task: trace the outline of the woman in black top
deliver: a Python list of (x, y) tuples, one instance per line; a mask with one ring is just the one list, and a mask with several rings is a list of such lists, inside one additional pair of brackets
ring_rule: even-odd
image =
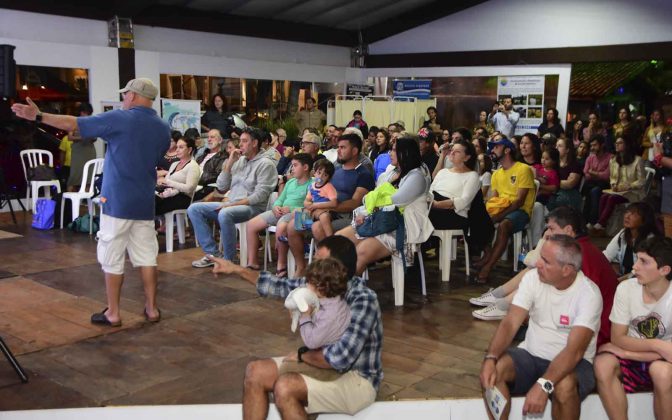
[(230, 114), (227, 110), (225, 98), (222, 94), (214, 94), (210, 102), (210, 105), (206, 112), (203, 116), (201, 120), (202, 131), (208, 131), (212, 129), (218, 129), (224, 137), (227, 133), (227, 127), (229, 124), (228, 119)]
[(558, 116), (558, 112), (556, 108), (548, 108), (546, 113), (546, 117), (544, 122), (538, 127), (538, 131), (537, 135), (542, 138), (546, 133), (550, 133), (556, 136), (556, 138), (560, 138), (564, 134), (564, 130), (561, 124)]

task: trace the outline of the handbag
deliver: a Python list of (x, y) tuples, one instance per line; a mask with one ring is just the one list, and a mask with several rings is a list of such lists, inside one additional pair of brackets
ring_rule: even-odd
[[(74, 220), (68, 225), (68, 229), (75, 232), (80, 233), (89, 233), (91, 222), (91, 217), (88, 213), (84, 215), (79, 217)], [(92, 233), (94, 234), (98, 232), (99, 228), (99, 220), (98, 216), (94, 216), (93, 219)]]
[(41, 198), (37, 199), (36, 206), (36, 211), (33, 216), (32, 227), (36, 229), (43, 230), (51, 230), (54, 226), (54, 221), (56, 205), (56, 201), (49, 199)]
[(375, 211), (364, 219), (364, 222), (356, 227), (357, 234), (361, 237), (374, 237), (382, 234), (391, 232), (397, 229), (401, 221), (403, 224), (403, 220), (401, 214), (395, 206), (395, 209), (390, 211), (383, 211), (381, 210)]
[(43, 164), (41, 164), (28, 169), (28, 179), (31, 181), (48, 181), (52, 180), (57, 179), (55, 172), (53, 167)]

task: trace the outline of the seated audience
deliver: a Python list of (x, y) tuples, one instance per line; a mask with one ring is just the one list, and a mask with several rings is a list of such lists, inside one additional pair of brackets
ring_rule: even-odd
[(220, 172), (224, 162), (228, 156), (227, 152), (223, 144), (223, 139), (218, 129), (212, 129), (208, 132), (207, 145), (207, 150), (195, 161), (199, 164), (201, 171), (201, 175), (198, 184), (204, 187), (194, 195), (194, 201), (198, 201), (213, 191), (215, 187), (210, 187), (209, 184), (215, 183)]
[[(246, 263), (249, 268), (259, 270), (258, 256), (259, 234), (270, 226), (276, 226), (275, 238), (278, 255), (277, 264), (277, 275), (287, 274), (287, 256), (288, 246), (286, 242), (286, 235), (287, 225), (294, 222), (294, 210), (302, 210), (310, 181), (310, 174), (312, 166), (312, 159), (306, 153), (298, 153), (292, 157), (292, 178), (288, 180), (280, 194), (273, 204), (272, 208), (252, 218), (247, 224), (247, 242), (248, 250)], [(285, 242), (279, 239), (285, 237)]]
[(421, 155), (423, 163), (425, 164), (430, 172), (433, 172), (437, 164), (439, 158), (434, 149), (435, 139), (435, 133), (425, 128), (419, 130), (418, 135), (418, 141)]
[(649, 126), (646, 129), (641, 141), (642, 147), (642, 158), (645, 160), (653, 161), (655, 156), (655, 151), (653, 147), (656, 144), (662, 142), (663, 134), (669, 131), (669, 128), (666, 124), (664, 115), (661, 110), (655, 109), (651, 114)]
[(585, 181), (581, 193), (585, 198), (583, 212), (585, 218), (588, 223), (589, 230), (597, 222), (599, 215), (599, 201), (602, 194), (602, 191), (609, 188), (610, 162), (612, 155), (605, 151), (605, 138), (601, 135), (597, 134), (590, 138), (590, 155), (586, 160), (583, 171), (585, 177)]
[(174, 130), (171, 133), (171, 140), (169, 149), (166, 152), (157, 167), (157, 177), (164, 177), (167, 170), (171, 167), (172, 163), (179, 160), (176, 153), (177, 141), (183, 137), (180, 131)]
[(422, 127), (426, 128), (435, 133), (440, 133), (442, 129), (442, 124), (438, 118), (438, 112), (436, 107), (431, 106), (426, 109), (427, 117), (423, 123)]
[(652, 207), (643, 201), (629, 204), (624, 214), (623, 221), (623, 227), (612, 239), (603, 252), (606, 258), (615, 266), (615, 270), (621, 281), (632, 276), (632, 268), (636, 259), (635, 251), (640, 243), (649, 238), (659, 235), (658, 229), (656, 223), (655, 213)]
[(542, 154), (541, 167), (536, 170), (535, 178), (540, 184), (538, 192), (536, 196), (536, 201), (542, 204), (546, 205), (551, 196), (558, 191), (560, 183), (558, 172), (559, 154), (557, 149), (547, 149)]
[[(266, 418), (269, 410), (269, 393), (273, 391), (275, 404), (282, 418), (304, 418), (311, 413), (346, 413), (352, 415), (374, 403), (383, 375), (381, 358), (383, 335), (381, 312), (375, 292), (368, 288), (362, 279), (354, 276), (354, 269), (357, 264), (357, 255), (354, 245), (344, 237), (336, 235), (329, 237), (318, 243), (315, 258), (319, 260), (331, 257), (339, 261), (346, 267), (349, 279), (344, 298), (350, 310), (351, 320), (345, 332), (337, 342), (318, 349), (301, 348), (293, 355), (250, 362), (246, 369), (243, 396), (243, 418)], [(294, 288), (306, 286), (306, 278), (289, 279), (276, 277), (267, 272), (258, 273), (215, 257), (216, 265), (212, 272), (224, 274), (235, 274), (254, 285), (261, 296), (285, 299)], [(279, 368), (290, 362), (303, 364), (303, 373), (281, 373)]]
[(653, 411), (656, 419), (672, 419), (672, 309), (672, 289), (669, 284), (672, 277), (672, 241), (668, 238), (650, 238), (640, 243), (637, 248), (637, 257), (634, 266), (635, 277), (622, 282), (618, 287), (610, 317), (612, 323), (611, 342), (598, 347), (598, 354), (595, 360), (595, 374), (597, 381), (597, 389), (604, 408), (610, 419), (628, 419), (628, 401), (625, 394), (653, 391)]
[(191, 202), (200, 177), (200, 170), (199, 166), (193, 158), (193, 154), (195, 150), (195, 145), (193, 139), (190, 138), (186, 139), (181, 139), (177, 141), (176, 153), (179, 160), (172, 163), (166, 175), (157, 180), (157, 193), (155, 197), (155, 211), (156, 215), (161, 215), (175, 210), (188, 208)]
[(590, 144), (586, 141), (581, 141), (577, 147), (576, 151), (577, 163), (580, 168), (584, 168), (587, 159), (590, 152)]
[[(556, 234), (568, 235), (576, 239), (581, 249), (583, 262), (581, 271), (599, 287), (603, 303), (603, 309), (600, 330), (598, 336), (598, 346), (609, 341), (610, 328), (609, 315), (612, 305), (614, 293), (618, 284), (616, 275), (606, 258), (598, 248), (592, 244), (585, 230), (584, 220), (578, 210), (568, 207), (559, 207), (551, 212), (548, 216), (545, 237)], [(484, 320), (499, 320), (505, 316), (522, 278), (536, 264), (543, 241), (540, 241), (535, 250), (528, 252), (525, 261), (526, 268), (503, 285), (476, 298), (470, 299), (470, 303), (479, 306), (486, 306), (485, 308), (471, 313), (474, 317)]]
[(606, 226), (608, 221), (616, 206), (623, 203), (641, 201), (645, 195), (644, 189), (646, 178), (642, 159), (634, 153), (627, 141), (620, 136), (615, 142), (616, 150), (615, 154), (610, 161), (610, 183), (611, 189), (604, 190), (599, 203), (599, 215), (598, 222), (592, 227), (597, 231), (603, 230)]
[(188, 207), (188, 215), (193, 225), (197, 240), (206, 256), (193, 262), (192, 266), (199, 268), (213, 266), (212, 262), (206, 255), (219, 255), (218, 246), (212, 235), (211, 222), (217, 221), (220, 228), (220, 239), (223, 250), (222, 258), (232, 261), (236, 253), (236, 224), (247, 221), (266, 210), (270, 195), (277, 183), (277, 174), (274, 161), (267, 156), (261, 148), (263, 131), (253, 128), (245, 128), (240, 137), (240, 149), (234, 150), (223, 166), (222, 171), (217, 179), (217, 192), (229, 194), (220, 202), (209, 202), (195, 203)]
[[(487, 283), (490, 272), (503, 253), (511, 236), (515, 233), (524, 229), (529, 221), (535, 198), (534, 188), (535, 189), (533, 173), (529, 166), (514, 160), (515, 148), (512, 142), (503, 136), (500, 140), (489, 143), (492, 150), (492, 158), (502, 166), (492, 174), (492, 184), (493, 196), (488, 202), (489, 212), (493, 223), (498, 223), (496, 230), (496, 239), (493, 247), (486, 246), (484, 256), (475, 265), (480, 271), (478, 275), (478, 282)], [(497, 206), (491, 205), (497, 202)]]
[(588, 127), (583, 128), (582, 137), (582, 141), (586, 142), (590, 142), (592, 145), (592, 140), (594, 136), (599, 135), (606, 140), (608, 134), (606, 129), (602, 125), (602, 123), (596, 113), (591, 112), (588, 117)]
[(613, 138), (617, 140), (620, 139), (624, 140), (628, 147), (634, 155), (639, 155), (640, 143), (639, 145), (640, 137), (640, 133), (639, 128), (636, 122), (632, 121), (630, 109), (626, 106), (619, 109), (617, 116), (618, 118), (618, 122), (612, 126), (613, 134)]
[(575, 150), (573, 144), (569, 139), (561, 138), (556, 141), (556, 148), (559, 154), (559, 158), (558, 173), (560, 181), (559, 189), (549, 200), (546, 206), (549, 211), (560, 206), (569, 206), (581, 211), (582, 199), (579, 189), (582, 175), (584, 169), (577, 164)]
[[(363, 145), (363, 149), (362, 153), (364, 153), (371, 160), (370, 152), (376, 141), (377, 135), (380, 130), (377, 126), (372, 126), (369, 130), (366, 140)], [(372, 161), (376, 159), (374, 158)]]
[[(390, 183), (397, 189), (391, 196), (391, 203), (398, 208), (405, 207), (404, 217), (416, 217), (420, 219), (426, 219), (426, 213), (420, 214), (409, 210), (408, 206), (419, 200), (426, 210), (427, 206), (426, 197), (431, 180), (429, 172), (422, 162), (417, 142), (411, 138), (400, 138), (393, 146), (390, 154), (392, 163), (396, 168), (395, 179), (391, 179)], [(416, 223), (405, 223), (405, 236), (406, 240), (404, 244), (398, 243), (396, 231), (381, 234), (374, 237), (361, 237), (353, 226), (349, 226), (337, 232), (337, 235), (341, 235), (346, 237), (356, 244), (358, 259), (358, 263), (356, 273), (361, 274), (366, 268), (368, 264), (391, 255), (400, 255), (402, 249), (404, 257), (412, 260), (414, 254), (406, 245), (421, 243), (427, 239), (429, 232), (424, 232), (427, 236), (418, 241), (414, 239), (419, 233), (414, 231), (415, 227), (425, 225), (421, 220)], [(359, 225), (364, 222), (364, 216), (359, 216), (354, 224)]]
[[(358, 159), (359, 164), (361, 165), (370, 172), (374, 175), (374, 165), (372, 161), (367, 157), (365, 153), (360, 152)], [(352, 127), (343, 129), (343, 134), (354, 134), (358, 136), (364, 146), (364, 137), (362, 133), (359, 129)], [(335, 168), (337, 169), (341, 167), (341, 163), (337, 158), (336, 162), (333, 162)]]
[(667, 132), (662, 135), (661, 142), (654, 144), (654, 157), (653, 164), (663, 176), (660, 184), (661, 202), (661, 211), (663, 218), (665, 236), (672, 237), (672, 147), (672, 133)]
[(304, 195), (304, 200), (303, 204), (305, 211), (309, 212), (310, 216), (314, 222), (319, 221), (326, 237), (333, 235), (333, 231), (331, 225), (332, 221), (331, 212), (338, 204), (338, 194), (331, 181), (335, 172), (334, 164), (325, 159), (316, 162), (314, 169), (314, 180), (310, 184), (306, 195)]
[(475, 172), (476, 160), (476, 153), (472, 144), (464, 140), (459, 140), (452, 145), (449, 156), (453, 168), (440, 170), (434, 179), (429, 190), (433, 195), (433, 200), (429, 215), (430, 220), (435, 229), (442, 230), (462, 229), (468, 232), (468, 213), (472, 203), (479, 189), (479, 175)]
[[(336, 189), (338, 204), (332, 214), (332, 230), (337, 231), (352, 223), (352, 211), (361, 204), (366, 193), (374, 189), (375, 185), (372, 174), (359, 163), (359, 158), (362, 142), (358, 136), (353, 134), (342, 135), (338, 142), (338, 158), (342, 163), (342, 167), (336, 170), (331, 182)], [(297, 231), (293, 225), (289, 223), (288, 230), (288, 238), (291, 252), (296, 262), (297, 276), (302, 275), (306, 265), (304, 246), (304, 237), (302, 231)], [(318, 242), (327, 236), (320, 221), (315, 221), (311, 227), (313, 238)]]
[(373, 162), (374, 170), (374, 180), (378, 178), (385, 170), (390, 163), (389, 151), (390, 149), (390, 136), (388, 132), (384, 130), (378, 132), (374, 148), (372, 148), (370, 158)]
[[(600, 327), (600, 315), (602, 311), (602, 301), (598, 287), (581, 272), (582, 252), (576, 240), (566, 235), (550, 235), (542, 246), (535, 268), (525, 274), (507, 315), (501, 322), (492, 339), (482, 364), (480, 378), (485, 400), (485, 391), (496, 386), (507, 401), (500, 418), (507, 420), (511, 411), (511, 395), (525, 395), (522, 416), (534, 416), (543, 414), (547, 403), (552, 398), (552, 416), (556, 419), (579, 419), (581, 402), (596, 386), (592, 363), (595, 356), (597, 333)], [(510, 347), (515, 335), (529, 315), (529, 325), (524, 341), (516, 347)]]
[(485, 200), (489, 199), (492, 195), (491, 185), (492, 171), (493, 167), (492, 160), (488, 155), (482, 153), (478, 155), (478, 159), (477, 159), (479, 171), (479, 177), (483, 199)]

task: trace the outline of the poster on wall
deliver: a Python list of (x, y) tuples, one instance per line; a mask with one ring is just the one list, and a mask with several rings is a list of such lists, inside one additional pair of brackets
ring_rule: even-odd
[(538, 76), (512, 76), (498, 77), (498, 101), (501, 102), (504, 96), (511, 96), (513, 104), (513, 109), (521, 115), (515, 131), (515, 135), (522, 135), (528, 132), (536, 133), (538, 127), (543, 121), (543, 111), (545, 80), (545, 76), (540, 75)]
[(431, 80), (401, 80), (395, 79), (392, 83), (394, 96), (401, 96), (412, 97), (420, 99), (429, 99), (431, 90)]
[(121, 109), (122, 107), (122, 102), (120, 101), (101, 101), (101, 106), (102, 112), (107, 112), (112, 110)]
[(367, 84), (348, 84), (346, 89), (347, 95), (357, 95), (365, 97), (369, 96), (374, 94), (374, 86)]
[(200, 134), (201, 126), (201, 100), (186, 100), (166, 99), (162, 98), (161, 103), (162, 119), (168, 123), (171, 130), (177, 130), (183, 133), (189, 128), (196, 128)]

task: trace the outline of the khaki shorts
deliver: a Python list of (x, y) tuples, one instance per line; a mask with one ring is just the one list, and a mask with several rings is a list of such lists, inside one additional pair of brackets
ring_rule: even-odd
[(283, 362), (284, 357), (277, 357), (273, 359), (278, 367), (279, 374), (292, 372), (299, 373), (305, 381), (308, 392), (308, 405), (305, 410), (310, 414), (315, 413), (344, 413), (353, 415), (372, 404), (375, 400), (377, 393), (371, 382), (362, 377), (355, 371), (351, 371), (341, 374), (332, 370), (316, 368), (303, 363), (291, 362)]
[(105, 273), (120, 275), (124, 273), (125, 254), (127, 250), (133, 267), (157, 266), (158, 242), (153, 220), (136, 220), (120, 219), (102, 214), (100, 220), (100, 229), (97, 234), (98, 241), (97, 250), (97, 258)]

